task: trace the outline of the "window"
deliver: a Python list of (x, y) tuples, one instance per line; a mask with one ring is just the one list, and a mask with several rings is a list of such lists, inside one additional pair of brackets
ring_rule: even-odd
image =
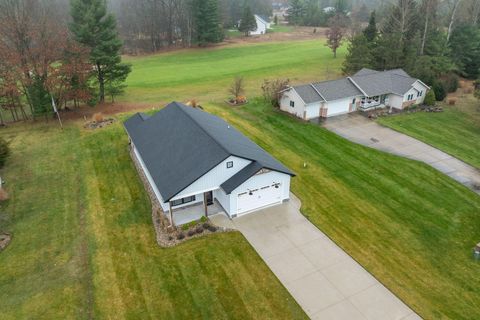
[(188, 203), (192, 202), (196, 200), (196, 198), (195, 196), (192, 196), (188, 197), (172, 201), (172, 206), (177, 206)]
[(409, 94), (411, 95), (408, 95), (407, 100), (413, 100), (414, 95), (413, 94)]
[(356, 102), (356, 98), (353, 98), (352, 103), (354, 106)]
[(233, 168), (233, 161), (228, 161), (226, 164), (227, 168)]
[(294, 101), (290, 101), (290, 107), (295, 107), (295, 102)]

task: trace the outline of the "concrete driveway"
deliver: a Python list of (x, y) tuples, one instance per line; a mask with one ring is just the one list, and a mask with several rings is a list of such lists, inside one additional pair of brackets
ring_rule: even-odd
[(359, 114), (350, 114), (327, 119), (323, 124), (324, 127), (351, 141), (373, 148), (408, 158), (421, 161), (431, 166), (480, 194), (480, 190), (475, 190), (473, 184), (480, 184), (480, 173), (477, 169), (454, 157), (427, 144), (399, 132), (382, 126), (371, 120)]
[(211, 219), (216, 225), (238, 229), (243, 234), (311, 319), (335, 320), (339, 319), (346, 320), (410, 320), (422, 319), (393, 294), (300, 213), (300, 201), (292, 194), (292, 200), (286, 204), (271, 207), (230, 221), (224, 214), (212, 215)]

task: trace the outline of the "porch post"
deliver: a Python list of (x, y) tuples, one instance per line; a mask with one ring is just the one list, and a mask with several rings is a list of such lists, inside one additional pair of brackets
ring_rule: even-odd
[(207, 194), (208, 193), (204, 192), (204, 205), (205, 217), (208, 217), (208, 213), (207, 198)]
[(173, 214), (172, 203), (173, 202), (169, 201), (169, 214), (170, 226), (173, 227), (174, 227)]

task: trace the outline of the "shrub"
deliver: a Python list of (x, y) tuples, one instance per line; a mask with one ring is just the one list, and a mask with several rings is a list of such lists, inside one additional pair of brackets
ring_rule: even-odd
[(212, 232), (216, 232), (217, 231), (217, 227), (210, 225), (208, 228), (209, 231)]
[(0, 138), (0, 168), (1, 168), (5, 165), (6, 161), (10, 154), (10, 150), (8, 142), (2, 138)]
[(445, 89), (441, 83), (439, 82), (437, 82), (433, 84), (432, 88), (435, 94), (436, 100), (439, 101), (443, 101), (446, 97), (447, 94)]
[(189, 224), (185, 224), (181, 226), (181, 228), (183, 231), (187, 231), (190, 227)]
[(234, 80), (229, 89), (229, 93), (232, 94), (235, 99), (237, 99), (242, 95), (243, 95), (245, 91), (244, 87), (244, 81), (243, 77), (239, 76), (236, 76)]
[(429, 90), (426, 95), (424, 100), (424, 104), (428, 106), (434, 106), (436, 101), (435, 93), (434, 90)]
[(203, 223), (207, 222), (208, 218), (207, 220), (207, 217), (203, 216), (200, 218), (200, 222)]
[(194, 229), (190, 229), (187, 234), (190, 238), (191, 237), (196, 233)]
[(473, 89), (471, 88), (465, 88), (463, 91), (464, 94), (472, 94), (473, 93)]
[(210, 226), (211, 225), (207, 222), (205, 223), (203, 223), (203, 227), (204, 229), (208, 229)]
[(103, 114), (101, 113), (95, 113), (93, 116), (93, 121), (98, 122), (96, 123), (103, 122), (105, 120)]
[(9, 196), (7, 192), (0, 186), (0, 202), (5, 201), (9, 199)]
[(182, 232), (181, 232), (177, 234), (177, 240), (181, 240), (185, 238), (185, 234)]
[(290, 81), (287, 79), (276, 79), (274, 80), (264, 80), (262, 87), (263, 96), (265, 101), (275, 107), (279, 107), (280, 101), (283, 94), (282, 91), (288, 87)]
[(455, 105), (457, 100), (454, 98), (452, 98), (448, 100), (448, 104), (451, 105)]
[(443, 86), (447, 92), (452, 93), (450, 92), (454, 92), (458, 89), (459, 85), (459, 78), (456, 74), (452, 73), (448, 73), (441, 81)]
[(204, 230), (202, 226), (197, 226), (195, 230), (197, 234), (199, 234), (203, 233)]

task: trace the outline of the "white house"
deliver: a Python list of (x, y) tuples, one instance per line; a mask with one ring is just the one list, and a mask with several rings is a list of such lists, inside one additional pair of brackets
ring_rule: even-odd
[(265, 151), (223, 120), (218, 117), (179, 103), (174, 102), (151, 117), (138, 112), (124, 123), (128, 134), (133, 152), (139, 163), (164, 212), (168, 214), (173, 225), (175, 210), (187, 206), (196, 206), (207, 216), (210, 205), (219, 204), (231, 219), (268, 206), (279, 204), (289, 199), (290, 187), (290, 179), (294, 174)]
[(261, 35), (266, 34), (268, 29), (270, 29), (271, 25), (269, 18), (260, 16), (255, 14), (254, 16), (256, 20), (257, 28), (256, 30), (250, 32), (251, 35)]
[(300, 118), (307, 120), (318, 118), (324, 118), (360, 110), (364, 111), (374, 108), (392, 107), (398, 109), (402, 109), (411, 105), (423, 103), (427, 91), (429, 87), (419, 80), (411, 77), (401, 69), (390, 70), (381, 72), (364, 68), (351, 77), (296, 86), (284, 90), (280, 103), (280, 109), (295, 115)]

